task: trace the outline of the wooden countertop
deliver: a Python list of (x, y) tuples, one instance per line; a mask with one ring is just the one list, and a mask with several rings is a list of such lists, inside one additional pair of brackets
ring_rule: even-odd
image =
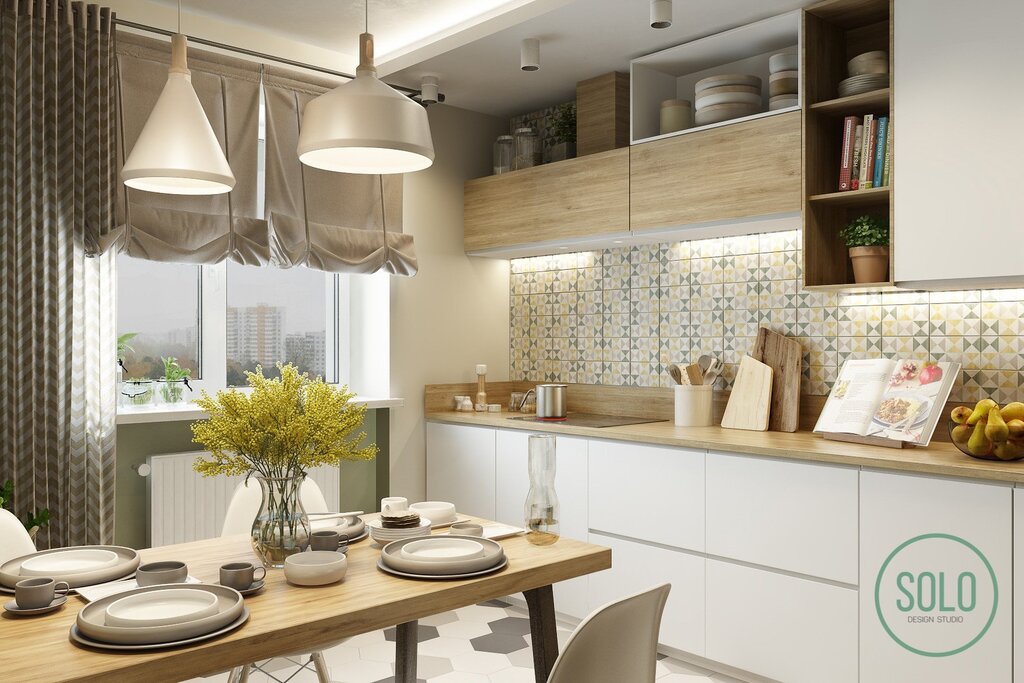
[(510, 420), (519, 413), (473, 413), (450, 411), (426, 413), (426, 421), (433, 422), (555, 433), (685, 448), (714, 450), (791, 459), (992, 481), (1024, 484), (1024, 461), (1008, 462), (978, 460), (965, 455), (948, 443), (935, 443), (925, 448), (918, 447), (901, 449), (826, 440), (818, 435), (803, 430), (794, 433), (772, 432), (757, 432), (709, 427), (676, 427), (669, 421), (603, 428), (592, 428)]

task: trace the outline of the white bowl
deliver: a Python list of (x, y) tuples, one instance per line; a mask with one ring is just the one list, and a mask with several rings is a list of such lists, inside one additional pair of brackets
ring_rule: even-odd
[(310, 551), (295, 554), (287, 557), (285, 561), (284, 572), (287, 581), (295, 585), (306, 586), (319, 586), (334, 583), (344, 578), (347, 570), (347, 560), (345, 556), (337, 552), (329, 551)]
[(437, 536), (413, 541), (403, 545), (400, 551), (401, 556), (406, 559), (414, 561), (433, 562), (446, 562), (471, 559), (482, 556), (484, 552), (484, 547), (482, 543), (468, 538)]
[(107, 607), (105, 614), (105, 625), (133, 628), (161, 626), (186, 622), (208, 617), (218, 612), (218, 596), (213, 593), (191, 589), (170, 589), (161, 591), (138, 593), (116, 600)]
[(418, 512), (423, 516), (429, 518), (433, 524), (446, 524), (450, 522), (454, 522), (457, 516), (455, 505), (449, 502), (437, 501), (424, 501), (426, 502), (414, 503), (409, 506), (410, 510)]
[(93, 548), (69, 548), (69, 549), (53, 553), (36, 555), (22, 562), (19, 573), (23, 576), (46, 576), (51, 577), (55, 575), (99, 570), (115, 566), (118, 562), (119, 558), (117, 553), (108, 550)]

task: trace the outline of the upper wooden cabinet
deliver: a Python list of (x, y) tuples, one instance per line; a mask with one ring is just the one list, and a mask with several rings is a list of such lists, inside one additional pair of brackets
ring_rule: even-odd
[(467, 181), (464, 196), (464, 248), (469, 253), (497, 248), (563, 239), (568, 240), (614, 233), (625, 233), (629, 228), (629, 148), (621, 148), (566, 161)]
[(791, 112), (631, 146), (629, 191), (631, 230), (637, 231), (796, 212), (801, 208), (801, 123), (800, 112)]

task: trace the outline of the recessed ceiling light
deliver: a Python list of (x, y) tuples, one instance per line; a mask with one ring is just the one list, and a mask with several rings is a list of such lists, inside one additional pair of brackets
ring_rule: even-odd
[(650, 9), (650, 24), (652, 28), (661, 29), (670, 27), (672, 24), (672, 4), (671, 0), (651, 0)]
[(540, 40), (536, 38), (527, 38), (522, 41), (521, 46), (521, 69), (524, 71), (537, 71), (540, 67)]

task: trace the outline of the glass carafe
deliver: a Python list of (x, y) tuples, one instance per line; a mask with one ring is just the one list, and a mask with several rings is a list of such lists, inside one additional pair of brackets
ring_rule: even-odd
[(559, 539), (559, 505), (554, 485), (556, 469), (556, 438), (550, 435), (530, 435), (529, 440), (529, 461), (530, 488), (525, 505), (525, 523), (528, 531), (527, 538), (532, 544), (542, 546), (554, 544)]

